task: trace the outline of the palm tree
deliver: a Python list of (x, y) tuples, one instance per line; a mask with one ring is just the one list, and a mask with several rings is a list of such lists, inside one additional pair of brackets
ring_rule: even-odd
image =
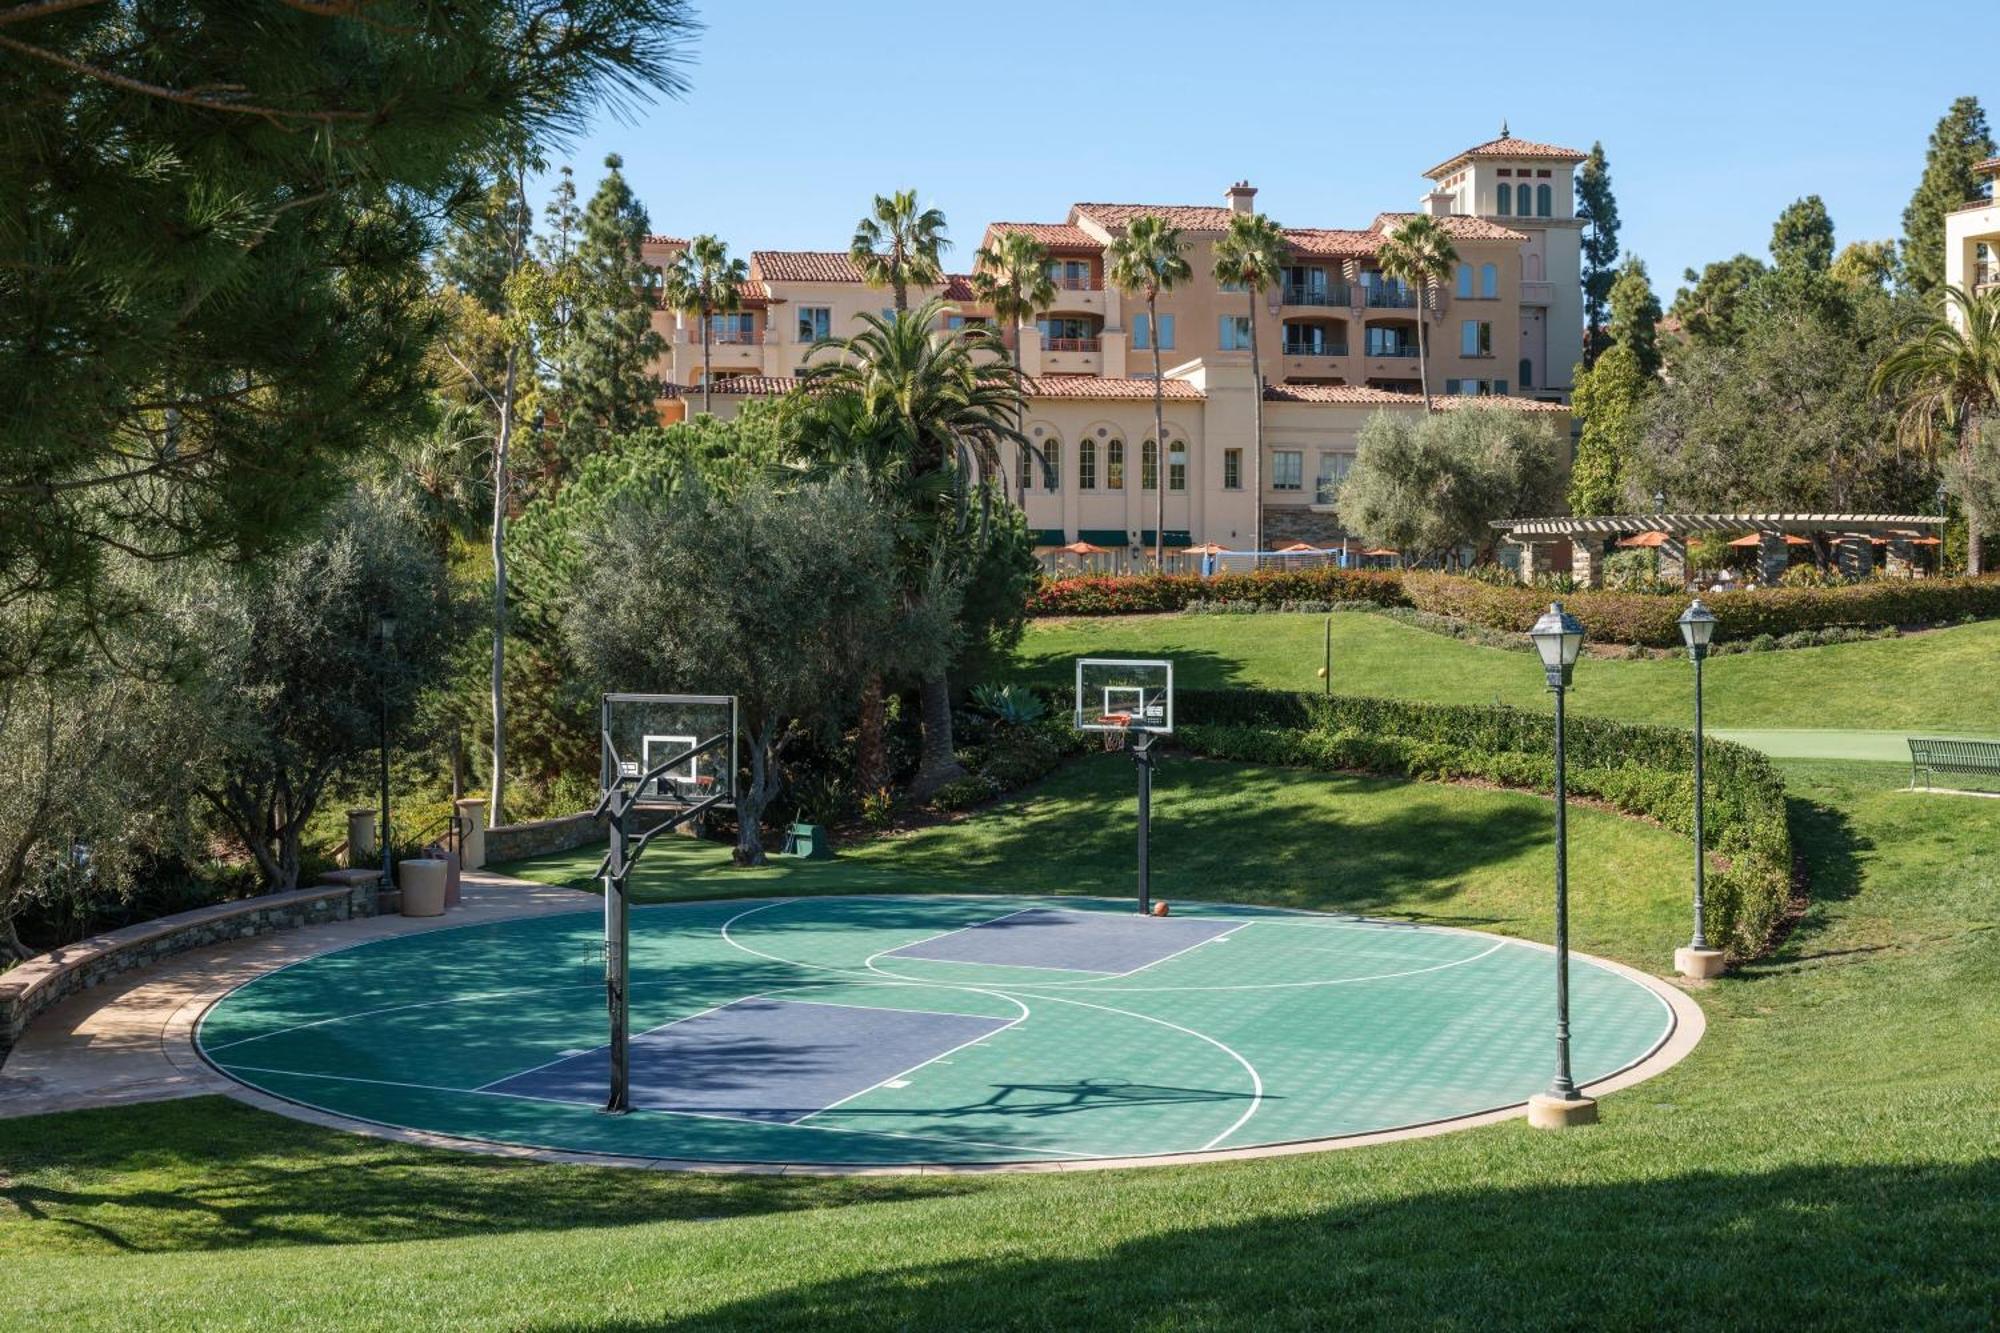
[(920, 209), (915, 190), (902, 190), (888, 196), (875, 195), (870, 214), (859, 221), (849, 253), (868, 285), (893, 289), (895, 310), (900, 314), (908, 309), (908, 286), (936, 286), (944, 280), (939, 256), (948, 246), (945, 215), (937, 208)]
[(1873, 390), (1894, 395), (1900, 400), (1899, 436), (1925, 450), (1935, 450), (1942, 437), (1953, 438), (1960, 491), (1968, 525), (1968, 574), (1982, 574), (1980, 543), (1984, 518), (1972, 472), (1976, 449), (1987, 419), (2000, 415), (2000, 291), (1973, 295), (1961, 287), (1946, 287), (1943, 309), (1925, 312), (1913, 328), (1911, 338), (1883, 357), (1872, 378)]
[[(1154, 385), (1155, 446), (1164, 462), (1165, 449), (1163, 374), (1157, 304), (1159, 295), (1193, 276), (1184, 254), (1185, 245), (1181, 231), (1153, 213), (1132, 218), (1123, 234), (1113, 241), (1108, 251), (1110, 282), (1127, 295), (1143, 295), (1148, 309), (1148, 332), (1153, 351)], [(1164, 568), (1164, 511), (1166, 480), (1163, 467), (1156, 472), (1156, 494), (1155, 565)]]
[[(1004, 470), (1002, 447), (1026, 445), (1018, 424), (1024, 408), (1022, 380), (995, 331), (975, 326), (944, 337), (933, 329), (948, 306), (934, 297), (906, 317), (887, 319), (863, 313), (860, 333), (814, 346), (801, 377), (827, 434), (826, 451), (865, 468), (897, 525), (906, 609), (913, 627), (932, 623), (938, 600), (959, 585), (950, 550), (967, 525), (968, 501)], [(941, 635), (916, 633), (910, 637), (922, 659), (910, 664), (921, 680), (923, 748), (913, 794), (924, 800), (960, 772), (955, 759), (947, 670), (953, 653)]]
[(1417, 316), (1421, 388), (1426, 412), (1433, 410), (1428, 387), (1426, 320), (1434, 290), (1449, 280), (1459, 258), (1447, 232), (1429, 215), (1419, 214), (1402, 223), (1381, 245), (1376, 259), (1383, 275), (1400, 280), (1417, 293)]
[[(999, 236), (995, 245), (977, 250), (972, 285), (978, 299), (992, 308), (996, 318), (1011, 322), (1016, 369), (1020, 368), (1025, 324), (1054, 302), (1056, 290), (1048, 268), (1048, 249), (1024, 231), (1008, 231)], [(1038, 457), (1041, 451), (1023, 445)], [(1020, 500), (1025, 507), (1025, 493)]]
[(703, 413), (710, 413), (712, 315), (739, 310), (743, 290), (750, 276), (743, 260), (730, 258), (726, 244), (713, 235), (699, 235), (676, 256), (665, 275), (665, 299), (678, 312), (698, 319), (701, 333)]
[(1255, 387), (1254, 428), (1253, 495), (1258, 496), (1253, 521), (1253, 550), (1264, 550), (1262, 519), (1264, 428), (1263, 381), (1258, 336), (1258, 296), (1278, 281), (1291, 252), (1281, 228), (1262, 213), (1232, 215), (1227, 232), (1214, 246), (1214, 276), (1220, 285), (1240, 285), (1245, 292), (1250, 331), (1250, 350)]

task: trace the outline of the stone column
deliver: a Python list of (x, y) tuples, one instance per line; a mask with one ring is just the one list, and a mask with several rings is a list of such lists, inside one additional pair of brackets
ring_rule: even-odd
[(1760, 534), (1759, 557), (1759, 582), (1766, 585), (1775, 585), (1781, 580), (1790, 560), (1789, 548), (1781, 533), (1765, 532)]
[(1657, 550), (1658, 558), (1658, 574), (1661, 579), (1671, 583), (1685, 584), (1687, 575), (1686, 543), (1682, 538), (1670, 536)]
[(1572, 538), (1571, 572), (1578, 585), (1585, 588), (1598, 588), (1602, 586), (1602, 564), (1604, 552), (1603, 538), (1578, 536)]
[(466, 870), (478, 870), (485, 864), (486, 798), (464, 798), (455, 802), (455, 812), (460, 825), (462, 866)]
[(1532, 585), (1538, 575), (1547, 571), (1547, 557), (1534, 543), (1523, 541), (1518, 543), (1519, 549), (1519, 563), (1518, 570), (1520, 581), (1525, 585)]
[(1851, 579), (1865, 579), (1871, 576), (1874, 566), (1872, 541), (1866, 536), (1849, 535), (1839, 538), (1836, 545), (1837, 563), (1842, 574)]
[(1911, 578), (1915, 572), (1914, 548), (1909, 538), (1902, 536), (1891, 536), (1885, 549), (1885, 570), (1891, 577)]
[(347, 866), (354, 869), (374, 869), (380, 867), (376, 839), (376, 810), (372, 809), (352, 809), (348, 811), (348, 845)]

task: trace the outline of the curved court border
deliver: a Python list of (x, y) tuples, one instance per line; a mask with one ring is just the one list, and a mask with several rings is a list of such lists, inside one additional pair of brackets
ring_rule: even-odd
[[(228, 1096), (247, 1104), (309, 1123), (394, 1142), (544, 1163), (721, 1174), (839, 1176), (979, 1174), (1125, 1169), (1248, 1160), (1328, 1151), (1430, 1137), (1524, 1117), (1529, 1106), (1525, 1100), (1453, 1116), (1363, 1132), (1228, 1148), (1113, 1157), (960, 1163), (954, 1162), (878, 1164), (743, 1161), (624, 1155), (537, 1146), (421, 1130), (332, 1111), (303, 1100), (281, 1096), (239, 1079), (210, 1057), (200, 1041), (200, 1028), (210, 1012), (239, 990), (266, 975), (382, 942), (365, 940), (309, 954), (260, 971), (184, 1007), (169, 1024), (166, 1040), (183, 1046), (198, 1065), (225, 1083)], [(1706, 1013), (1690, 994), (1665, 980), (1616, 961), (1571, 950), (1572, 961), (1599, 967), (1646, 989), (1668, 1009), (1669, 1027), (1658, 1043), (1633, 1062), (1579, 1087), (1595, 1098), (1648, 1081), (1683, 1061), (1706, 1033)], [(1448, 926), (1422, 925), (1426, 931), (1519, 946), (1553, 956), (1554, 947), (1532, 940)], [(1367, 925), (1392, 927), (1417, 923), (1361, 915), (1286, 911)], [(818, 895), (738, 900), (750, 911), (816, 898)], [(439, 934), (499, 924), (538, 913), (426, 930)], [(840, 897), (879, 899), (927, 898), (935, 895), (853, 894)], [(661, 906), (687, 906), (705, 900), (691, 899)], [(793, 966), (812, 968), (791, 959), (773, 959)], [(1256, 904), (1216, 904), (1257, 909)], [(934, 896), (979, 898), (982, 894)]]

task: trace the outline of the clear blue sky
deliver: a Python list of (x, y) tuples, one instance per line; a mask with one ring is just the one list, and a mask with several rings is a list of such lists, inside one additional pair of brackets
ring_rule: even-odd
[(1815, 191), (1826, 200), (1841, 241), (1897, 236), (1931, 128), (1956, 95), (1974, 94), (2000, 122), (2000, 66), (1971, 56), (1976, 6), (1923, 3), (1680, 3), (1541, 8), (1533, 26), (1490, 4), (1362, 5), (1169, 0), (958, 2), (707, 0), (686, 98), (643, 107), (631, 124), (601, 115), (589, 137), (563, 151), (587, 196), (608, 152), (618, 152), (659, 233), (715, 232), (741, 255), (755, 248), (843, 249), (872, 193), (910, 186), (948, 213), (956, 243), (947, 261), (963, 269), (987, 220), (1055, 220), (1076, 200), (1209, 204), (1242, 176), (1260, 187), (1259, 206), (1286, 225), (1361, 226), (1378, 211), (1414, 207), (1425, 168), (1496, 133), (1504, 116), (1517, 136), (1585, 149), (1601, 139), (1610, 158), (1625, 253), (1640, 255), (1667, 300), (1685, 268), (1745, 251), (1764, 257), (1772, 219), (1790, 200)]

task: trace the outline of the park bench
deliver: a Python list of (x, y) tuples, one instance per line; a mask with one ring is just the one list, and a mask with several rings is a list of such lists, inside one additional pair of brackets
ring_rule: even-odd
[(1912, 765), (1912, 788), (1918, 787), (1919, 772), (1927, 776), (1923, 786), (1933, 786), (1936, 773), (1968, 775), (2000, 775), (2000, 742), (1970, 740), (1923, 738), (1908, 738)]

